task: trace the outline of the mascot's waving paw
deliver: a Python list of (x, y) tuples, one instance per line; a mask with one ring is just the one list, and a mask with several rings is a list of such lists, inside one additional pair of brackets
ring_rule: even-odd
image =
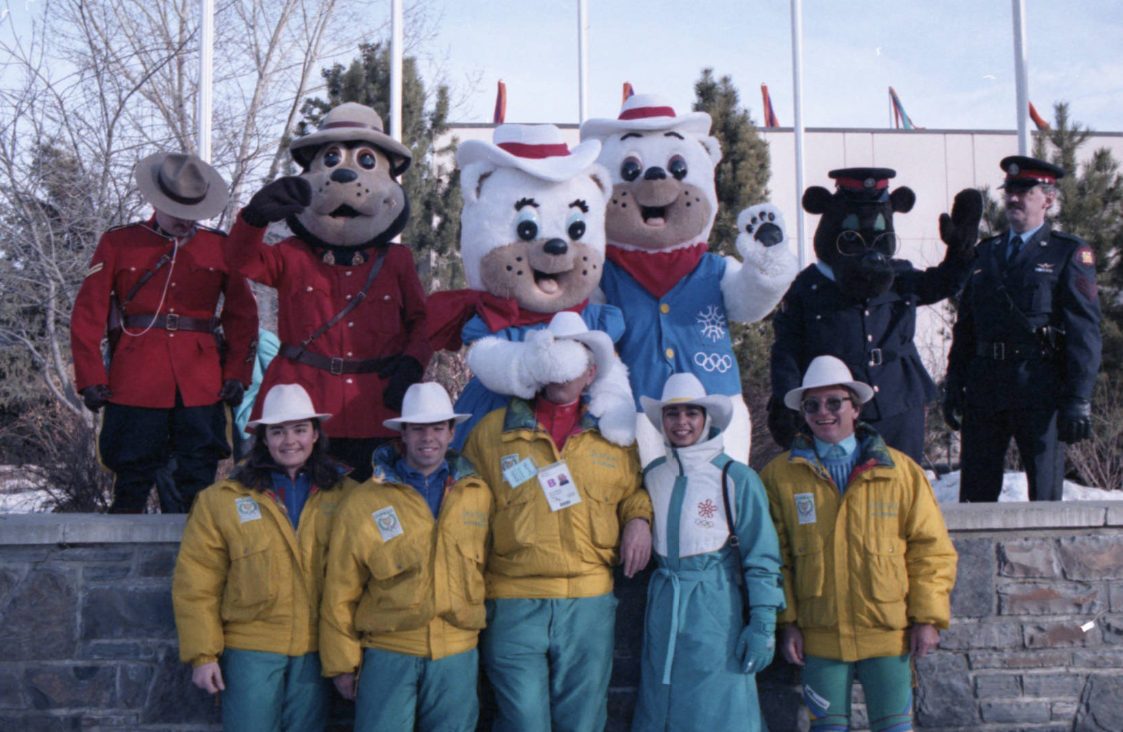
[(746, 267), (753, 266), (769, 279), (782, 280), (785, 290), (797, 273), (798, 261), (788, 248), (788, 239), (786, 226), (780, 210), (770, 202), (745, 208), (738, 216), (736, 247)]
[(949, 256), (961, 259), (972, 259), (973, 249), (979, 238), (979, 226), (982, 218), (983, 200), (980, 192), (975, 188), (961, 190), (955, 197), (951, 214), (941, 214), (939, 221), (940, 237), (947, 246)]

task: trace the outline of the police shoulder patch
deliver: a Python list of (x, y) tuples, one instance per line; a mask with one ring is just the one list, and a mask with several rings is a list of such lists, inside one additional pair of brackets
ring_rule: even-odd
[(1083, 265), (1090, 266), (1095, 266), (1095, 256), (1093, 251), (1090, 246), (1084, 245), (1077, 250), (1074, 256), (1075, 261)]

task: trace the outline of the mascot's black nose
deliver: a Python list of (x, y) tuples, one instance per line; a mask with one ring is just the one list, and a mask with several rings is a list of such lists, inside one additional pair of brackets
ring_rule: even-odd
[(650, 167), (644, 172), (644, 180), (656, 180), (665, 179), (667, 175), (664, 169), (660, 167)]
[(547, 241), (544, 245), (544, 250), (547, 254), (556, 255), (562, 255), (567, 253), (568, 249), (567, 243), (563, 240), (559, 238), (555, 238)]
[(340, 183), (347, 183), (352, 182), (358, 178), (358, 174), (352, 170), (344, 168), (341, 168), (336, 170), (331, 174), (330, 179), (335, 182)]
[(758, 228), (754, 236), (755, 240), (759, 242), (766, 247), (770, 247), (778, 244), (782, 242), (784, 237), (782, 229), (771, 222), (766, 222)]
[(885, 257), (881, 252), (874, 250), (869, 250), (862, 256), (862, 264), (866, 266), (881, 266), (887, 264), (887, 261)]

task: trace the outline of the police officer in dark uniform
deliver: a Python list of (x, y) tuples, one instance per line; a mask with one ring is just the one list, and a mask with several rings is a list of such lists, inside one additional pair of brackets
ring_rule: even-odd
[(961, 502), (996, 502), (1002, 487), (1004, 458), (1011, 436), (1018, 446), (1027, 473), (1030, 500), (1062, 500), (1065, 446), (1090, 436), (1090, 403), (1101, 357), (1100, 310), (1097, 294), (1094, 252), (1081, 238), (1051, 229), (1045, 216), (1056, 199), (1055, 181), (1066, 174), (1061, 167), (1029, 157), (1011, 155), (1000, 162), (1007, 175), (1003, 186), (1008, 230), (979, 244), (977, 259), (964, 290), (949, 357), (944, 414), (951, 429), (959, 429), (962, 414)]

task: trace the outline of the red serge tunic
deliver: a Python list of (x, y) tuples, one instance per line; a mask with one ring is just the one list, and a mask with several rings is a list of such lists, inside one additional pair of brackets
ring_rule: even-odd
[[(278, 334), (282, 343), (298, 346), (342, 310), (361, 291), (377, 256), (356, 265), (325, 264), (311, 247), (296, 237), (289, 237), (272, 246), (263, 243), (265, 229), (250, 226), (239, 216), (227, 242), (227, 263), (249, 279), (275, 288), (278, 293)], [(309, 345), (307, 351), (332, 358), (370, 359), (399, 354), (413, 356), (425, 368), (433, 352), (427, 338), (425, 295), (416, 273), (413, 256), (406, 246), (388, 245), (382, 266), (363, 301), (342, 319)], [(250, 420), (259, 419), (264, 397), (275, 383), (298, 383), (308, 391), (317, 410), (334, 416), (323, 425), (328, 437), (359, 438), (398, 436), (397, 432), (384, 428), (381, 422), (399, 415), (384, 406), (381, 397), (387, 382), (376, 373), (336, 374), (279, 356), (269, 363)]]
[(178, 388), (185, 407), (215, 404), (224, 379), (236, 379), (248, 386), (252, 378), (253, 352), (258, 326), (257, 304), (245, 278), (228, 272), (223, 255), (224, 233), (200, 227), (169, 262), (147, 281), (127, 307), (127, 315), (173, 315), (202, 319), (213, 318), (220, 295), (225, 297), (220, 318), (228, 345), (224, 366), (212, 333), (160, 328), (127, 328), (118, 343), (107, 376), (100, 346), (105, 331), (113, 292), (120, 301), (161, 258), (172, 251), (174, 239), (154, 230), (154, 217), (148, 221), (111, 229), (102, 235), (74, 304), (71, 320), (71, 343), (78, 391), (93, 385), (108, 384), (115, 404), (154, 408), (172, 408)]

